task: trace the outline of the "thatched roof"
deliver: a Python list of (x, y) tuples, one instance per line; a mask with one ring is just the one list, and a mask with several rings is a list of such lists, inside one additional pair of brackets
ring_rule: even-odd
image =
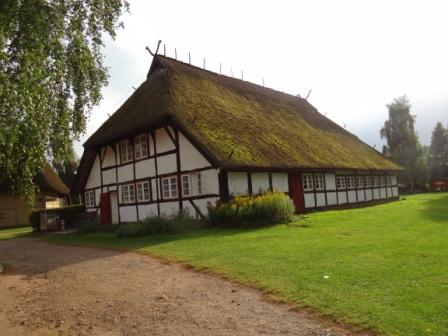
[(69, 194), (69, 189), (60, 178), (53, 168), (47, 163), (42, 173), (38, 174), (35, 179), (36, 183), (39, 187), (40, 191), (48, 195), (53, 196), (64, 196)]
[(85, 143), (85, 148), (93, 148), (137, 132), (165, 120), (169, 120), (179, 127), (217, 166), (228, 169), (248, 168), (269, 169), (294, 169), (298, 168), (384, 170), (399, 170), (400, 167), (344, 129), (321, 114), (306, 100), (244, 81), (221, 75), (165, 57), (157, 55), (154, 59), (146, 80), (132, 95)]
[[(34, 180), (35, 183), (39, 189), (40, 192), (53, 197), (61, 197), (69, 194), (69, 189), (60, 178), (53, 168), (47, 163), (41, 173), (37, 174)], [(0, 184), (0, 192), (8, 192), (9, 186), (10, 184), (6, 181), (2, 181)]]

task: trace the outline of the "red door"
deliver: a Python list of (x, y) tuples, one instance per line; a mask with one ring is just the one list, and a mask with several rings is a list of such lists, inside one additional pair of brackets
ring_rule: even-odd
[(303, 186), (302, 181), (301, 174), (290, 174), (290, 184), (291, 196), (293, 200), (296, 210), (296, 212), (303, 212), (304, 210), (304, 199)]
[(104, 224), (110, 224), (111, 222), (111, 213), (110, 200), (109, 193), (102, 193), (100, 196), (100, 215), (101, 223)]

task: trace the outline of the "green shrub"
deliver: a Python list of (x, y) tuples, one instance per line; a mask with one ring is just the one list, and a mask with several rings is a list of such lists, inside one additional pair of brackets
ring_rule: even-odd
[(244, 226), (251, 227), (290, 222), (293, 218), (295, 210), (293, 202), (288, 196), (283, 193), (277, 192), (272, 192), (261, 195), (255, 196), (237, 196), (226, 203), (219, 203), (215, 206), (208, 206), (209, 218), (212, 225), (218, 226), (239, 227)]
[(85, 213), (85, 206), (81, 204), (77, 205), (72, 205), (58, 208), (44, 209), (38, 209), (34, 210), (30, 213), (29, 220), (30, 224), (35, 232), (40, 230), (40, 213), (44, 211), (48, 214), (53, 214), (58, 215), (60, 219), (65, 221), (65, 227), (71, 227), (75, 225), (78, 219), (81, 214)]
[(197, 220), (185, 215), (181, 214), (173, 218), (167, 218), (155, 216), (147, 218), (141, 221), (122, 224), (117, 228), (116, 233), (117, 237), (140, 237), (154, 235), (161, 235), (174, 234), (197, 229), (204, 226), (206, 222), (202, 220)]

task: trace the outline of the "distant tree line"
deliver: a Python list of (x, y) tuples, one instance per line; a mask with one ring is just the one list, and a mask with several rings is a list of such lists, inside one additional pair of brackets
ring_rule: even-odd
[(437, 122), (432, 134), (431, 143), (429, 147), (421, 144), (415, 129), (415, 122), (416, 116), (411, 114), (411, 105), (409, 100), (406, 96), (402, 96), (393, 100), (387, 107), (389, 112), (389, 116), (380, 132), (381, 138), (386, 139), (387, 144), (383, 146), (383, 154), (402, 166), (403, 170), (399, 177), (399, 183), (407, 192), (413, 192), (427, 190), (431, 187), (434, 182), (439, 181), (448, 180), (448, 124), (446, 128), (441, 122)]

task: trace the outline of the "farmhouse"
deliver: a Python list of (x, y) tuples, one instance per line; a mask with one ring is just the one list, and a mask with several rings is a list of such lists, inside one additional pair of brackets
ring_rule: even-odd
[(127, 100), (84, 144), (85, 148), (72, 191), (82, 195), (88, 211), (96, 213), (105, 224), (139, 220), (151, 215), (170, 215), (182, 210), (194, 216), (207, 216), (207, 204), (226, 199), (237, 194), (255, 194), (271, 190), (288, 193), (293, 200), (298, 212), (329, 207), (341, 207), (396, 199), (398, 195), (396, 175), (400, 167), (321, 114), (307, 100), (241, 80), (221, 75), (156, 54), (145, 81)]

